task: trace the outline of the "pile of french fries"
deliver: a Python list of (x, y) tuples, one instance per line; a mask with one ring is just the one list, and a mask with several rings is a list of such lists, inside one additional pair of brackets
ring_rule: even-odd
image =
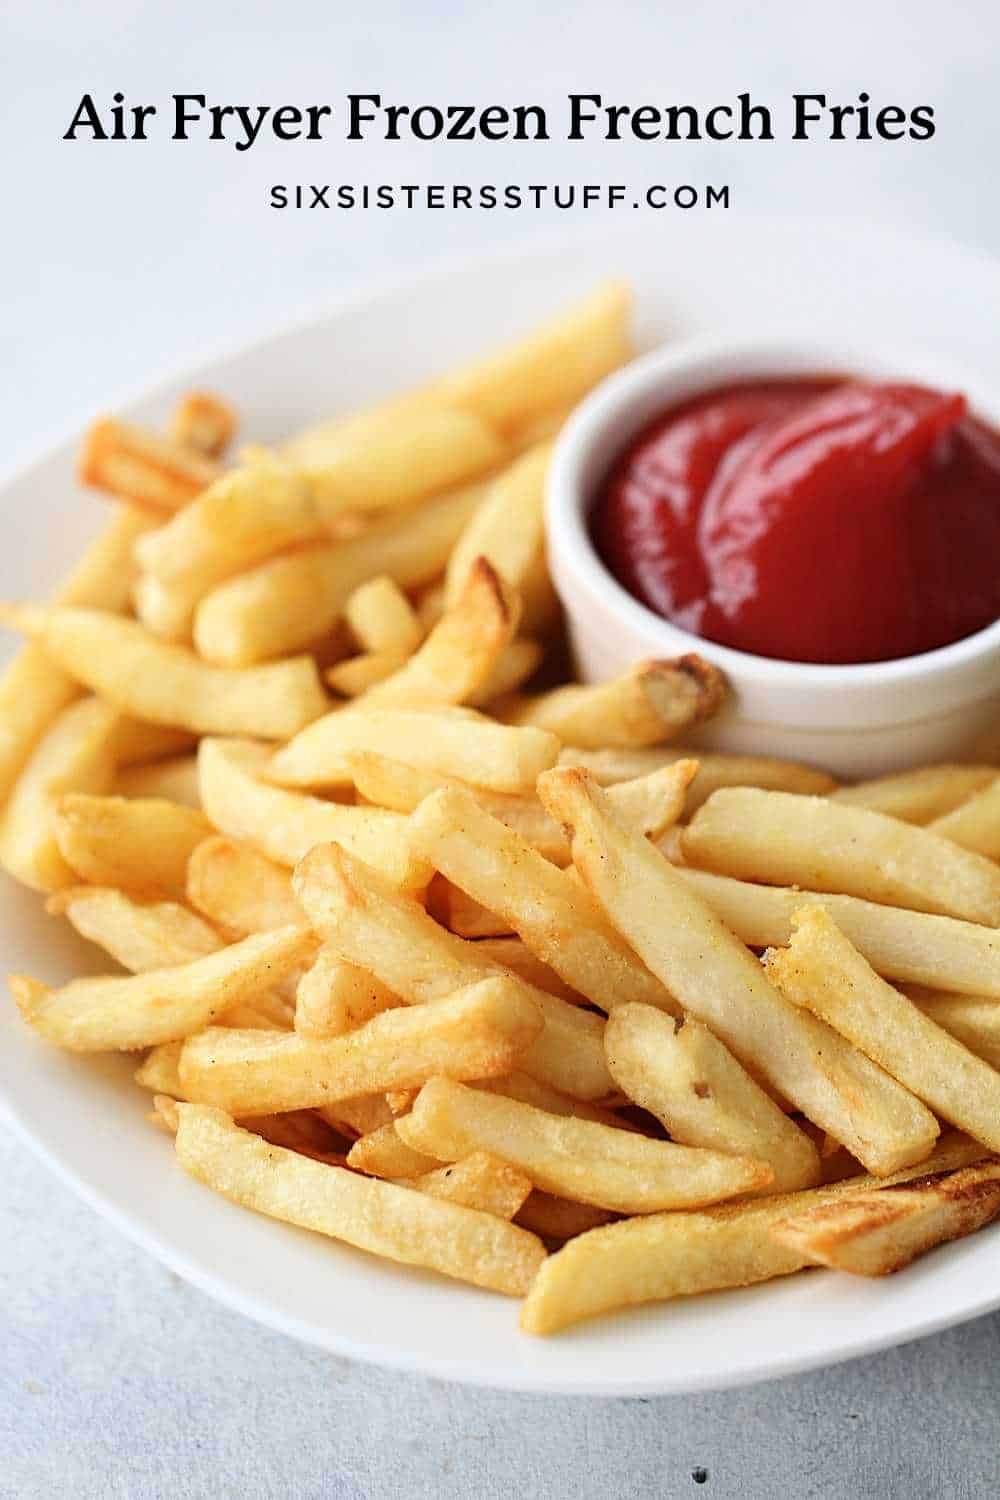
[(545, 556), (542, 496), (552, 437), (575, 401), (630, 354), (627, 292), (610, 284), (515, 346), (408, 395), (227, 463), (235, 417), (213, 396), (187, 397), (165, 433), (103, 420), (86, 435), (80, 475), (116, 506), (107, 528), (50, 604), (3, 606), (2, 620), (29, 638), (0, 683), (0, 861), (119, 968), (56, 988), (22, 975), (9, 982), (24, 1019), (43, 1041), (81, 1052), (141, 1051), (137, 1076), (187, 1173), (235, 1202), (386, 1257), (524, 1298), (521, 1326), (539, 1335), (621, 1306), (758, 1282), (816, 1264), (878, 1276), (1000, 1214), (1000, 767), (941, 765), (844, 788), (819, 770), (775, 759), (703, 754), (681, 745), (724, 699), (721, 676), (700, 658), (646, 662), (599, 686), (558, 682), (565, 649)]

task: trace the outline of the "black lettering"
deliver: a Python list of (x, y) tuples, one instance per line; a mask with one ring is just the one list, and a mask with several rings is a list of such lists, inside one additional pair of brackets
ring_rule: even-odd
[[(733, 116), (732, 107), (719, 105), (709, 110), (705, 118), (704, 129), (709, 139), (718, 140), (727, 140), (732, 138), (733, 132), (731, 124)], [(726, 129), (716, 125), (716, 117), (721, 115), (725, 120), (730, 121), (730, 128)]]
[(822, 110), (826, 105), (826, 94), (808, 95), (796, 94), (792, 96), (795, 102), (795, 126), (792, 138), (796, 140), (809, 140), (808, 125), (817, 122), (822, 118), (822, 114), (811, 110), (807, 107), (812, 104), (818, 105)]
[[(479, 132), (486, 140), (506, 140), (510, 134), (508, 110), (500, 106), (488, 106), (481, 111), (479, 121)], [(453, 127), (449, 129), (448, 139), (470, 140), (474, 138), (475, 131), (470, 127), (468, 134), (458, 135)], [(473, 108), (462, 106), (463, 116), (461, 123), (465, 125), (472, 116)], [(457, 111), (455, 106), (449, 109), (449, 118), (453, 117)]]
[(440, 110), (433, 106), (427, 105), (421, 105), (411, 114), (411, 131), (416, 138), (424, 141), (435, 140), (440, 136), (444, 127), (444, 120)]
[(730, 190), (728, 185), (721, 188), (716, 188), (709, 185), (706, 189), (706, 207), (711, 208), (718, 205), (728, 209), (730, 205)]
[[(664, 137), (669, 140), (685, 139), (690, 140), (701, 140), (697, 111), (691, 105), (669, 106), (666, 111), (667, 124)], [(687, 125), (686, 136), (681, 136), (680, 129), (682, 121)]]
[(270, 187), (269, 200), (269, 206), (278, 209), (285, 209), (288, 205), (287, 191), (284, 184), (277, 184)]
[[(514, 138), (518, 140), (533, 139), (548, 140), (547, 120), (544, 107), (537, 106), (517, 106), (514, 111), (516, 126)], [(529, 116), (534, 132), (529, 136), (528, 131)]]
[(61, 138), (65, 140), (75, 140), (77, 131), (83, 129), (89, 129), (94, 140), (104, 140), (108, 138), (91, 95), (87, 92), (81, 100), (67, 130)]
[(300, 110), (292, 106), (282, 106), (275, 110), (272, 116), (272, 131), (280, 140), (295, 140), (301, 136), (301, 128), (302, 114)]
[(319, 121), (325, 117), (332, 115), (332, 108), (328, 106), (308, 106), (306, 113), (308, 118), (308, 127), (305, 139), (312, 140), (322, 140), (322, 131)]
[(907, 119), (906, 111), (893, 105), (880, 110), (876, 116), (875, 129), (878, 136), (886, 140), (897, 140), (903, 138), (906, 132), (903, 128), (892, 128), (905, 126)]
[(697, 189), (690, 185), (682, 185), (675, 189), (673, 199), (676, 206), (683, 209), (689, 209), (695, 207), (698, 202), (698, 194)]
[[(737, 138), (741, 140), (751, 140), (755, 139), (770, 140), (774, 139), (770, 109), (765, 106), (751, 105), (749, 92), (738, 95), (740, 110), (740, 124)], [(755, 121), (759, 122), (759, 132), (755, 134)], [(795, 96), (796, 99), (808, 96)]]
[(919, 140), (931, 139), (935, 134), (936, 128), (934, 120), (934, 107), (925, 105), (912, 109), (910, 117), (911, 123), (909, 134), (912, 139)]
[(601, 103), (601, 94), (570, 94), (570, 127), (567, 138), (571, 140), (580, 140), (585, 139), (584, 126), (592, 123), (597, 119), (596, 109), (588, 112), (585, 107), (588, 104), (600, 109)]
[(177, 140), (188, 140), (187, 126), (200, 118), (200, 110), (193, 112), (188, 108), (189, 102), (193, 102), (203, 109), (206, 103), (206, 96), (193, 94), (174, 94), (173, 98), (174, 104), (174, 127), (172, 139)]
[(310, 184), (310, 189), (312, 196), (312, 200), (309, 206), (312, 208), (318, 207), (329, 208), (329, 203), (327, 199), (327, 195), (329, 191), (329, 184), (321, 186)]
[(377, 116), (373, 113), (363, 111), (362, 106), (367, 104), (374, 105), (376, 109), (381, 109), (381, 96), (377, 94), (371, 95), (359, 95), (349, 94), (348, 98), (349, 108), (349, 127), (347, 135), (347, 140), (364, 140), (365, 136), (363, 127), (374, 122)]

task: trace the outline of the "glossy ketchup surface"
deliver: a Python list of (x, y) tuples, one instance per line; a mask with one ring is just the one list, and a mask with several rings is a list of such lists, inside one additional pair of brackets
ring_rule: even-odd
[(628, 591), (663, 617), (709, 640), (759, 655), (808, 663), (865, 663), (914, 655), (965, 637), (1000, 618), (1000, 434), (969, 414), (964, 397), (912, 385), (805, 379), (746, 383), (710, 391), (663, 415), (637, 437), (614, 466), (592, 510), (594, 542), (609, 569)]

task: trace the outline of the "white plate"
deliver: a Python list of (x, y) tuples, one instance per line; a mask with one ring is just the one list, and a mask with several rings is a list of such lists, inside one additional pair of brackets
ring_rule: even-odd
[[(133, 1065), (120, 1058), (89, 1060), (60, 1053), (36, 1040), (6, 1005), (0, 1018), (0, 1106), (50, 1167), (135, 1240), (201, 1288), (253, 1318), (338, 1353), (466, 1382), (542, 1391), (606, 1395), (688, 1391), (766, 1379), (886, 1347), (988, 1311), (1000, 1304), (1000, 1240), (996, 1229), (937, 1251), (897, 1277), (873, 1284), (820, 1271), (757, 1288), (651, 1307), (596, 1321), (545, 1341), (518, 1335), (516, 1303), (394, 1265), (253, 1215), (209, 1193), (175, 1169), (167, 1139), (143, 1121), (149, 1100), (129, 1081)], [(630, 276), (637, 291), (641, 342), (748, 327), (873, 336), (947, 352), (989, 377), (1000, 378), (1000, 349), (987, 310), (1000, 306), (1000, 267), (953, 244), (855, 225), (733, 220), (715, 224), (671, 221), (669, 226), (575, 241), (460, 265), (360, 301), (187, 373), (121, 409), (142, 420), (162, 421), (174, 397), (192, 383), (215, 388), (236, 402), (246, 438), (277, 439), (297, 426), (411, 382), (530, 324), (608, 272)], [(98, 525), (99, 499), (78, 494), (72, 481), (75, 434), (0, 491), (0, 595), (26, 598), (44, 593)], [(0, 915), (2, 967), (58, 982), (95, 958), (43, 912), (40, 899), (7, 883)]]

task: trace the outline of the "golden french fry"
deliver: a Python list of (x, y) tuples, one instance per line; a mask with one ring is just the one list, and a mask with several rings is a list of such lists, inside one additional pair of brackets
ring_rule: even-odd
[(456, 1161), (478, 1150), (488, 1151), (524, 1172), (534, 1184), (548, 1192), (625, 1213), (645, 1213), (675, 1207), (695, 1207), (762, 1187), (772, 1178), (771, 1169), (759, 1161), (655, 1140), (572, 1117), (551, 1115), (532, 1106), (467, 1086), (440, 1075), (423, 1086), (410, 1112), (395, 1123), (403, 1142), (429, 1154)]
[(541, 960), (515, 935), (482, 939), (477, 942), (477, 952), (482, 958), (513, 971), (530, 984), (540, 989), (576, 1005), (586, 1003), (586, 998), (562, 980), (551, 967)]
[(354, 777), (349, 757), (360, 752), (381, 750), (389, 746), (409, 765), (506, 793), (531, 791), (540, 772), (555, 763), (559, 741), (543, 730), (499, 724), (472, 711), (459, 714), (438, 709), (379, 707), (369, 709), (365, 703), (330, 713), (274, 754), (268, 766), (269, 779), (286, 786), (342, 787), (351, 785)]
[(686, 812), (690, 817), (717, 788), (728, 786), (750, 786), (818, 796), (834, 789), (833, 779), (825, 773), (799, 763), (766, 757), (734, 755), (685, 749), (672, 746), (632, 749), (584, 749), (577, 746), (565, 746), (560, 755), (560, 765), (578, 765), (588, 770), (599, 784), (605, 787), (646, 775), (686, 757), (694, 757), (698, 763), (698, 770), (688, 790)]
[[(761, 1282), (800, 1270), (808, 1262), (800, 1252), (779, 1244), (770, 1232), (775, 1225), (793, 1214), (883, 1185), (868, 1176), (737, 1205), (725, 1205), (701, 1211), (643, 1216), (597, 1229), (574, 1239), (544, 1264), (523, 1305), (520, 1326), (529, 1333), (546, 1334), (613, 1309)], [(968, 1165), (982, 1158), (983, 1148), (958, 1136), (943, 1140), (924, 1164), (907, 1167), (886, 1180), (885, 1186), (918, 1178), (926, 1173)]]
[(117, 795), (128, 797), (149, 797), (160, 798), (194, 808), (200, 807), (197, 760), (195, 755), (172, 758), (147, 764), (127, 766), (119, 769), (115, 777), (113, 789)]
[(182, 1041), (162, 1043), (152, 1047), (134, 1075), (135, 1081), (142, 1087), (178, 1099), (183, 1099), (184, 1093), (179, 1077), (179, 1064)]
[(445, 591), (445, 608), (454, 607), (479, 559), (484, 557), (509, 585), (520, 590), (544, 545), (544, 511), (545, 481), (551, 455), (551, 444), (546, 443), (519, 458), (496, 479), (454, 546), (448, 563)]
[(771, 1227), (774, 1240), (812, 1262), (863, 1276), (882, 1276), (896, 1272), (936, 1246), (971, 1234), (1000, 1217), (1000, 1162), (990, 1161), (949, 1173), (918, 1179), (911, 1184), (854, 1195), (792, 1216)]
[(406, 1185), (434, 1197), (488, 1213), (509, 1221), (516, 1215), (532, 1192), (532, 1182), (525, 1174), (487, 1152), (476, 1151), (461, 1160), (429, 1170), (409, 1180)]
[(1000, 1074), (939, 1027), (909, 999), (880, 978), (822, 907), (804, 907), (794, 918), (789, 948), (769, 951), (766, 960), (769, 975), (789, 1001), (807, 1008), (833, 1027), (943, 1117), (992, 1149), (1000, 1151)]
[(336, 844), (316, 848), (297, 867), (294, 879), (295, 892), (317, 931), (346, 960), (366, 968), (410, 1005), (440, 1000), (458, 988), (485, 978), (503, 976), (516, 983), (519, 994), (536, 1005), (544, 1019), (544, 1030), (523, 1055), (518, 1067), (570, 1096), (591, 1100), (605, 1098), (613, 1089), (603, 1053), (603, 1020), (531, 985), (479, 954), (479, 945), (446, 932), (413, 900), (394, 892), (376, 873)]
[(118, 773), (124, 769), (181, 757), (191, 751), (195, 744), (195, 737), (190, 732), (159, 724), (151, 724), (122, 715), (116, 728), (113, 747)]
[[(0, 675), (0, 804), (5, 801), (17, 777), (41, 737), (60, 712), (82, 694), (78, 683), (58, 668), (41, 646), (33, 642), (22, 647)], [(91, 545), (55, 595), (55, 603), (120, 611), (126, 608), (135, 571), (131, 555), (136, 539), (153, 524), (150, 519), (126, 507), (119, 507), (113, 520)]]
[(791, 884), (959, 918), (994, 926), (1000, 924), (1000, 871), (994, 863), (924, 829), (870, 810), (819, 798), (741, 788), (729, 788), (716, 791), (697, 813), (682, 835), (682, 850), (688, 862), (720, 873), (773, 884)]
[(369, 1175), (393, 1179), (416, 1178), (442, 1165), (440, 1159), (414, 1149), (406, 1144), (399, 1135), (394, 1120), (362, 1136), (352, 1145), (347, 1157), (348, 1165)]
[(317, 1107), (316, 1113), (331, 1127), (350, 1140), (369, 1133), (393, 1121), (393, 1115), (388, 1105), (385, 1094), (377, 1093), (337, 1101), (332, 1105)]
[(266, 562), (209, 592), (196, 610), (194, 640), (201, 657), (224, 666), (243, 667), (305, 649), (329, 633), (341, 618), (346, 602), (357, 587), (376, 572), (390, 576), (406, 590), (432, 581), (443, 569), (454, 540), (484, 494), (482, 484), (456, 490), (400, 514), (380, 519), (355, 538), (332, 545), (310, 548)]
[(392, 1088), (419, 1086), (437, 1074), (474, 1078), (510, 1071), (542, 1027), (539, 1011), (510, 978), (490, 977), (432, 1004), (385, 1011), (346, 1035), (322, 1039), (208, 1028), (186, 1043), (178, 1069), (186, 1097), (226, 1108), (235, 1115), (312, 1107)]
[(237, 420), (233, 408), (220, 398), (208, 392), (191, 391), (176, 405), (167, 434), (172, 441), (210, 459), (220, 458), (232, 440), (236, 430)]
[(202, 839), (187, 862), (186, 893), (187, 901), (233, 938), (306, 921), (304, 914), (295, 899), (288, 869), (271, 861), (250, 846), (221, 836)]
[(123, 711), (141, 719), (191, 730), (195, 733), (249, 734), (268, 739), (288, 739), (329, 707), (313, 659), (304, 656), (254, 668), (222, 669), (208, 666), (186, 648), (158, 641), (138, 624), (101, 611), (66, 607), (7, 606), (0, 611), (0, 620), (35, 637), (62, 670)]
[(344, 605), (344, 617), (360, 650), (369, 653), (395, 655), (404, 658), (412, 654), (422, 642), (424, 632), (411, 603), (395, 580), (383, 573), (362, 583), (351, 595)]
[[(877, 971), (890, 978), (968, 994), (984, 993), (1000, 1000), (1000, 933), (977, 924), (883, 905), (852, 897), (808, 892), (808, 901), (824, 908)], [(692, 869), (679, 868), (676, 873), (742, 941), (754, 947), (784, 946), (789, 939), (793, 914), (804, 904), (802, 890), (759, 885)]]
[(76, 876), (61, 854), (53, 825), (53, 813), (58, 798), (69, 791), (106, 792), (114, 779), (114, 740), (120, 715), (100, 699), (86, 698), (62, 710), (36, 745), (15, 784), (0, 818), (0, 863), (13, 877), (37, 890), (52, 891), (76, 882)]
[[(953, 764), (937, 764), (895, 773), (836, 789), (831, 795), (831, 800), (862, 807), (920, 825), (926, 825), (948, 813), (989, 785), (998, 775), (997, 767)], [(778, 788), (793, 791), (799, 788)]]
[(935, 819), (930, 825), (930, 832), (948, 839), (966, 849), (995, 860), (1000, 860), (1000, 775), (997, 775), (989, 784), (950, 812)]
[(911, 996), (930, 1019), (973, 1053), (1000, 1071), (1000, 1006), (994, 998), (928, 992)]
[(9, 985), (24, 1018), (44, 1039), (74, 1051), (132, 1050), (189, 1036), (240, 1002), (254, 998), (268, 988), (306, 953), (310, 936), (299, 927), (247, 938), (242, 942), (190, 962), (122, 978), (110, 977), (74, 980), (58, 991), (25, 976), (10, 976)]
[(539, 792), (551, 812), (573, 827), (573, 859), (583, 878), (615, 926), (673, 997), (716, 1035), (742, 1063), (839, 1140), (870, 1169), (884, 1175), (928, 1155), (939, 1129), (933, 1116), (901, 1086), (830, 1028), (791, 1004), (774, 988), (758, 961), (719, 920), (653, 846), (619, 821), (608, 799), (584, 770), (570, 767), (557, 769), (540, 779)]
[(171, 581), (167, 583), (145, 572), (137, 579), (132, 592), (135, 617), (151, 635), (165, 642), (189, 646), (192, 640), (193, 616), (200, 595), (196, 589), (185, 584)]
[(596, 1208), (589, 1204), (581, 1204), (535, 1189), (530, 1195), (516, 1215), (516, 1221), (523, 1227), (537, 1234), (545, 1241), (561, 1243), (608, 1223), (617, 1217), (611, 1211)]
[(179, 1123), (179, 1113), (176, 1100), (168, 1095), (156, 1094), (153, 1100), (153, 1109), (147, 1117), (152, 1122), (159, 1126), (170, 1134), (175, 1136)]
[(634, 748), (657, 744), (713, 716), (722, 701), (725, 683), (717, 669), (692, 653), (671, 661), (651, 661), (640, 663), (621, 676), (599, 684), (569, 685), (532, 698), (512, 699), (497, 705), (497, 713), (509, 723), (534, 726), (553, 732), (565, 744), (591, 749), (610, 747)]
[(271, 859), (292, 866), (314, 846), (334, 839), (380, 872), (394, 885), (405, 890), (421, 889), (431, 877), (432, 867), (409, 847), (406, 820), (397, 814), (377, 808), (348, 806), (284, 790), (260, 780), (260, 774), (269, 762), (269, 751), (251, 742), (205, 739), (199, 748), (199, 769), (202, 803), (211, 824), (232, 838), (245, 840)]
[(450, 787), (427, 797), (410, 818), (410, 836), (413, 846), (476, 901), (505, 918), (531, 950), (573, 988), (607, 1012), (628, 1001), (638, 1001), (676, 1012), (675, 1002), (616, 931), (591, 896), (578, 881), (549, 862), (518, 835), (481, 808), (469, 793)]
[(546, 1254), (538, 1238), (496, 1217), (313, 1160), (267, 1142), (243, 1130), (220, 1110), (181, 1104), (176, 1146), (179, 1163), (196, 1179), (247, 1208), (325, 1234), (396, 1261), (419, 1265), (498, 1291), (519, 1295), (525, 1291)]
[(344, 697), (352, 698), (359, 697), (398, 672), (405, 664), (406, 658), (392, 653), (363, 653), (336, 663), (325, 672), (325, 680), (334, 691)]
[(140, 508), (162, 515), (178, 510), (189, 502), (219, 475), (218, 465), (186, 445), (147, 429), (105, 417), (94, 423), (86, 434), (78, 459), (78, 477), (81, 483), (118, 497)]
[[(605, 1106), (567, 1096), (526, 1073), (516, 1069), (500, 1077), (475, 1081), (475, 1088), (527, 1104), (551, 1114), (586, 1120), (616, 1129), (644, 1131)], [(408, 1105), (412, 1109), (412, 1098)]]
[(71, 793), (54, 799), (53, 826), (58, 847), (67, 864), (82, 879), (90, 883), (184, 900), (188, 860), (194, 849), (212, 832), (209, 822), (201, 813), (171, 801)]
[(336, 1036), (352, 1030), (384, 1011), (398, 1007), (404, 1003), (367, 971), (344, 961), (330, 949), (322, 947), (300, 980), (296, 990), (295, 1029), (299, 1035), (310, 1038)]
[(657, 1117), (676, 1142), (758, 1159), (770, 1164), (774, 1179), (762, 1191), (785, 1192), (813, 1185), (821, 1180), (817, 1151), (810, 1140), (751, 1078), (722, 1043), (705, 1026), (690, 1017), (678, 1022), (649, 1006), (625, 1005), (614, 1011), (605, 1030), (605, 1049), (611, 1075), (627, 1097)]
[(182, 905), (167, 901), (143, 902), (134, 899), (121, 890), (91, 886), (65, 888), (49, 899), (47, 910), (54, 914), (64, 914), (78, 933), (102, 948), (125, 968), (133, 972), (143, 972), (185, 963), (217, 951), (224, 946), (222, 940), (206, 922)]
[[(491, 671), (479, 687), (466, 695), (465, 702), (471, 707), (486, 708), (505, 695), (512, 693), (531, 677), (540, 665), (545, 653), (545, 647), (537, 640), (521, 636), (511, 640), (498, 657)], [(522, 628), (524, 623), (524, 611), (522, 606)]]
[(511, 935), (510, 925), (504, 918), (489, 910), (445, 878), (439, 875), (434, 877), (427, 889), (426, 908), (436, 921), (451, 932), (468, 939), (480, 939)]

